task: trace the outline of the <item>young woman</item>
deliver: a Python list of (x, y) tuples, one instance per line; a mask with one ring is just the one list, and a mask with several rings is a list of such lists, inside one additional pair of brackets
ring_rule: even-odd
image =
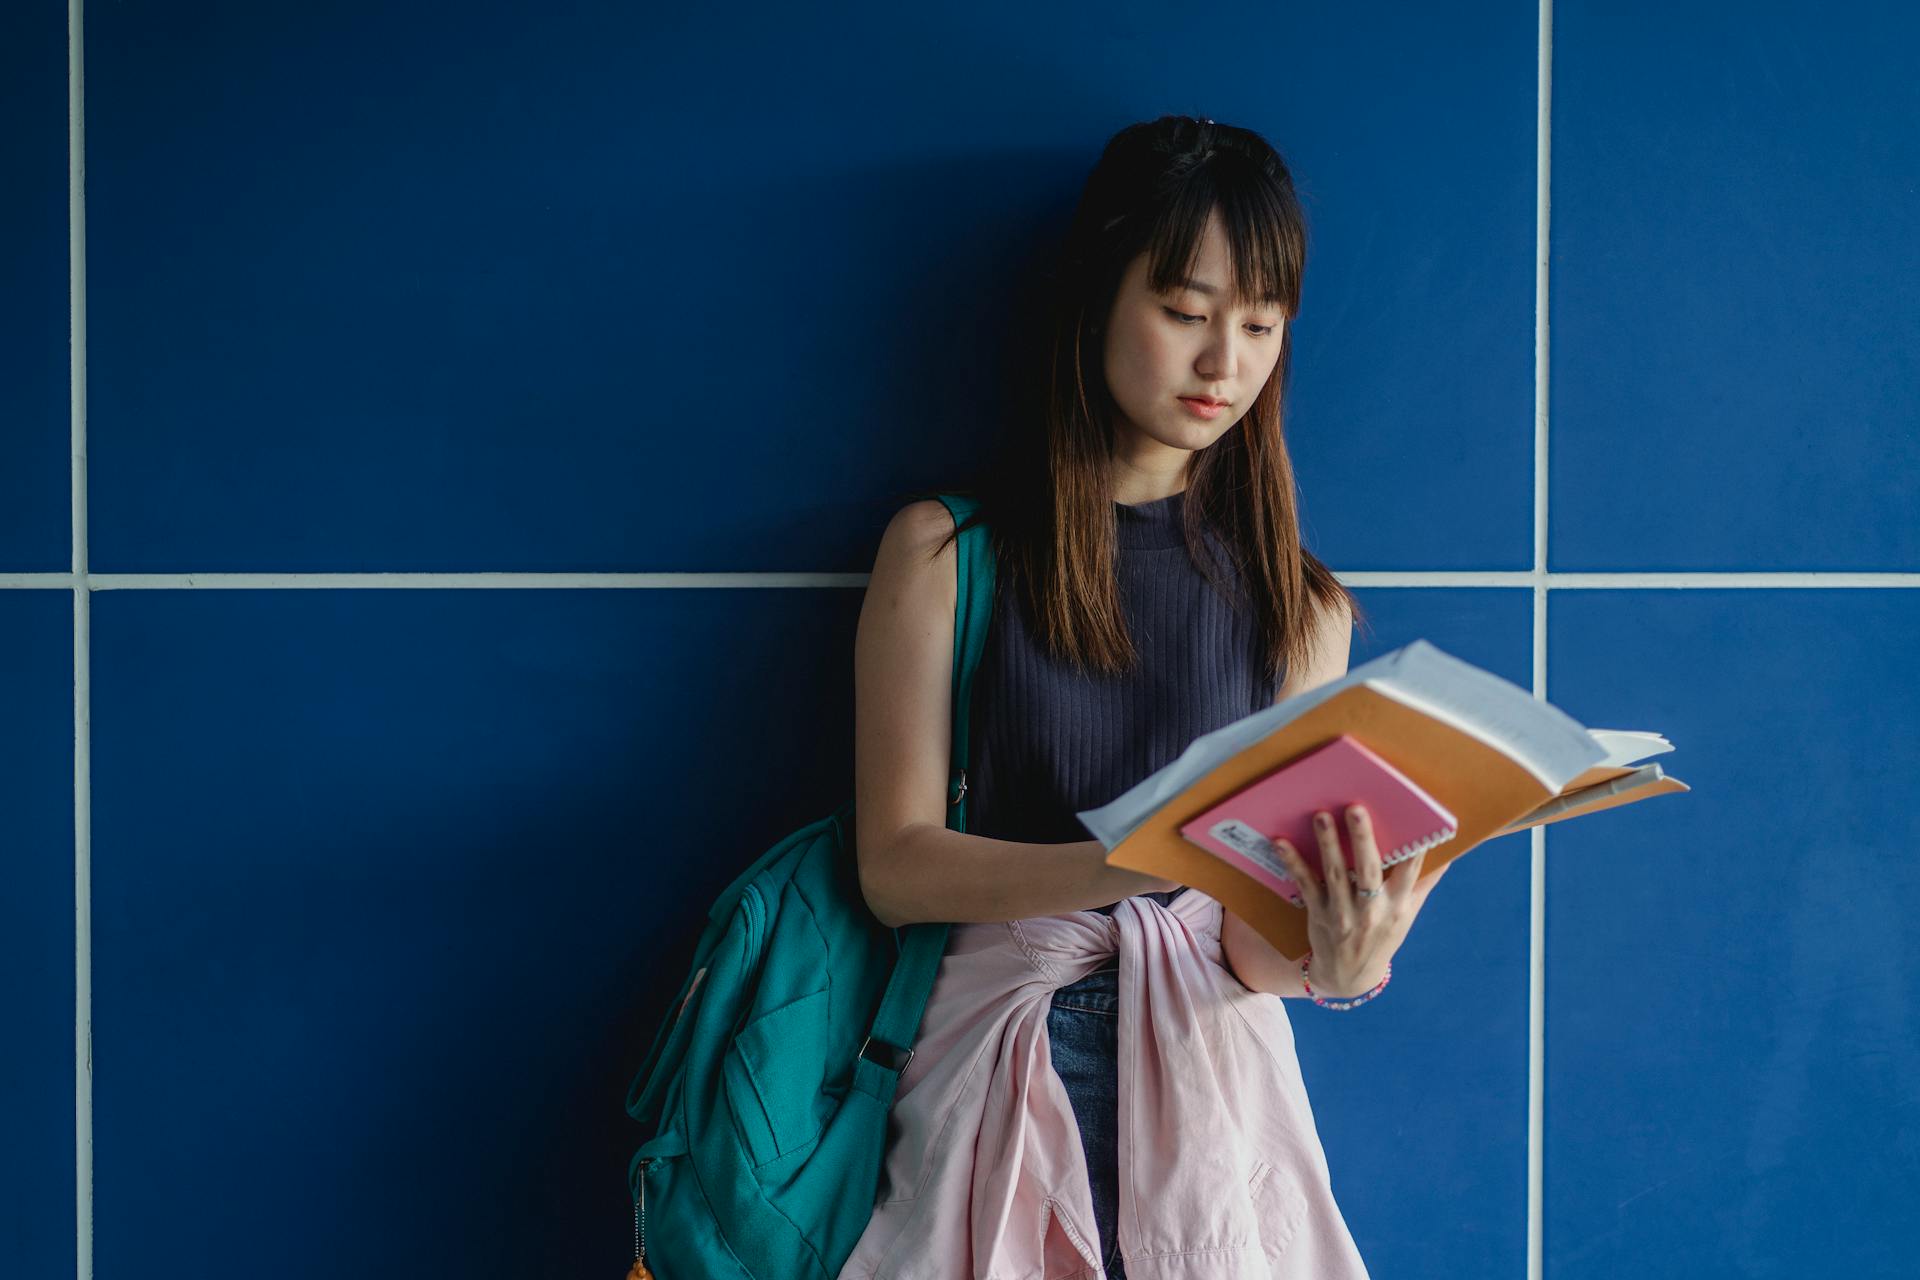
[[(856, 838), (862, 894), (883, 923), (951, 922), (949, 944), (895, 1101), (880, 1200), (841, 1277), (1034, 1279), (1364, 1277), (1365, 1269), (1335, 1204), (1280, 996), (1359, 1002), (1383, 986), (1394, 954), (1440, 873), (1421, 881), (1418, 856), (1384, 874), (1363, 813), (1337, 814), (1359, 868), (1321, 883), (1291, 847), (1281, 853), (1306, 892), (1311, 948), (1307, 975), (1207, 894), (1109, 865), (1077, 817), (1174, 759), (1195, 737), (1346, 672), (1355, 601), (1303, 543), (1282, 425), (1291, 321), (1299, 309), (1306, 231), (1285, 165), (1253, 131), (1170, 116), (1117, 133), (1089, 177), (1056, 268), (1029, 378), (1032, 399), (973, 492), (995, 548), (998, 594), (972, 698), (968, 833), (946, 828), (956, 527), (943, 503), (913, 500), (895, 514), (881, 539), (856, 638)], [(1331, 822), (1319, 837), (1329, 852), (1342, 840)]]

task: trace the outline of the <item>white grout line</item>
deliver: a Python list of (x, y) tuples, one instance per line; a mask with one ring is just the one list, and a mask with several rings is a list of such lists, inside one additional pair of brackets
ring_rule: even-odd
[[(84, 581), (89, 591), (197, 589), (431, 589), (435, 588), (588, 589), (724, 589), (864, 587), (870, 575), (861, 573), (774, 572), (648, 573), (319, 573), (87, 574)], [(1920, 588), (1920, 573), (1835, 571), (1781, 572), (1589, 572), (1469, 571), (1338, 571), (1339, 580), (1351, 587), (1416, 588), (1495, 588), (1563, 590), (1718, 588)], [(81, 576), (71, 573), (0, 573), (0, 589), (72, 590), (80, 586)]]
[[(1717, 572), (1678, 571), (1674, 572), (1545, 572), (1538, 575), (1541, 586), (1551, 590), (1567, 590), (1637, 588), (1644, 589), (1707, 588), (1920, 588), (1920, 572), (1796, 571)], [(1542, 449), (1545, 441), (1545, 427), (1539, 428)]]
[(870, 575), (862, 573), (789, 572), (633, 573), (556, 572), (550, 573), (491, 572), (351, 573), (264, 573), (164, 574), (95, 574), (89, 579), (94, 590), (137, 589), (418, 588), (611, 589), (646, 588), (803, 588), (864, 586)]
[(86, 436), (87, 412), (87, 357), (84, 89), (84, 0), (68, 0), (70, 415), (71, 588), (73, 593), (74, 742), (75, 1116), (76, 1273), (78, 1280), (93, 1280), (93, 1090), (91, 940), (90, 616)]
[[(1550, 335), (1549, 331), (1551, 146), (1552, 0), (1540, 0), (1537, 63), (1535, 306), (1534, 539), (1532, 613), (1533, 693), (1545, 700), (1548, 686), (1548, 604), (1555, 577), (1548, 572), (1549, 520)], [(1545, 901), (1546, 829), (1538, 824), (1530, 832), (1528, 984), (1527, 1235), (1527, 1280), (1544, 1279), (1544, 1127), (1546, 994), (1545, 987)], [(1621, 584), (1586, 579), (1656, 577), (1661, 582), (1638, 582), (1633, 585), (1701, 586), (1701, 582), (1675, 580), (1725, 576), (1743, 580), (1735, 585), (1754, 585), (1748, 575), (1558, 575), (1582, 580), (1578, 585), (1604, 586)]]

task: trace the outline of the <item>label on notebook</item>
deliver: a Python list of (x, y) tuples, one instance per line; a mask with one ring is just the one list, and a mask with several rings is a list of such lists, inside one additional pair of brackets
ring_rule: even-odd
[(1212, 837), (1231, 846), (1242, 854), (1260, 863), (1274, 874), (1283, 877), (1287, 875), (1285, 866), (1278, 857), (1274, 843), (1264, 835), (1240, 819), (1228, 818), (1212, 825), (1208, 831)]
[(1228, 846), (1266, 873), (1265, 883), (1295, 906), (1304, 908), (1304, 901), (1278, 855), (1273, 841), (1239, 818), (1228, 818), (1212, 824), (1207, 833), (1223, 845)]

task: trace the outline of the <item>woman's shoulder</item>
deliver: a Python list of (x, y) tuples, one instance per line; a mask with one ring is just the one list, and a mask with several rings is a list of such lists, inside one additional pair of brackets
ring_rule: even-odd
[(912, 501), (895, 511), (881, 535), (869, 581), (869, 592), (912, 601), (921, 607), (953, 607), (955, 547), (946, 542), (956, 526), (949, 510), (937, 498)]
[(882, 556), (891, 553), (897, 557), (918, 557), (923, 561), (928, 560), (955, 528), (955, 521), (947, 506), (936, 497), (908, 502), (894, 512), (882, 534), (880, 548)]

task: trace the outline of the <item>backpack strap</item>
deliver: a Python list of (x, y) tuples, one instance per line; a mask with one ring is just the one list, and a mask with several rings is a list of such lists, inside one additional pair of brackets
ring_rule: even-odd
[[(965, 832), (970, 808), (965, 767), (970, 761), (970, 716), (972, 684), (983, 650), (994, 599), (995, 572), (988, 532), (983, 523), (961, 534), (957, 545), (955, 630), (952, 686), (953, 704), (948, 826)], [(940, 495), (954, 517), (956, 527), (978, 509), (978, 501), (956, 495)]]
[[(982, 523), (960, 533), (957, 545), (955, 626), (952, 688), (953, 702), (948, 827), (961, 832), (967, 829), (968, 798), (965, 765), (970, 760), (969, 718), (973, 678), (981, 656), (994, 601), (995, 569), (987, 527)], [(877, 1063), (902, 1072), (913, 1055), (911, 1049), (948, 937), (948, 923), (917, 923), (894, 930), (901, 952), (872, 1026), (869, 1039), (906, 1052), (899, 1064)], [(978, 508), (978, 501), (951, 493), (938, 496), (952, 514), (956, 527)]]

